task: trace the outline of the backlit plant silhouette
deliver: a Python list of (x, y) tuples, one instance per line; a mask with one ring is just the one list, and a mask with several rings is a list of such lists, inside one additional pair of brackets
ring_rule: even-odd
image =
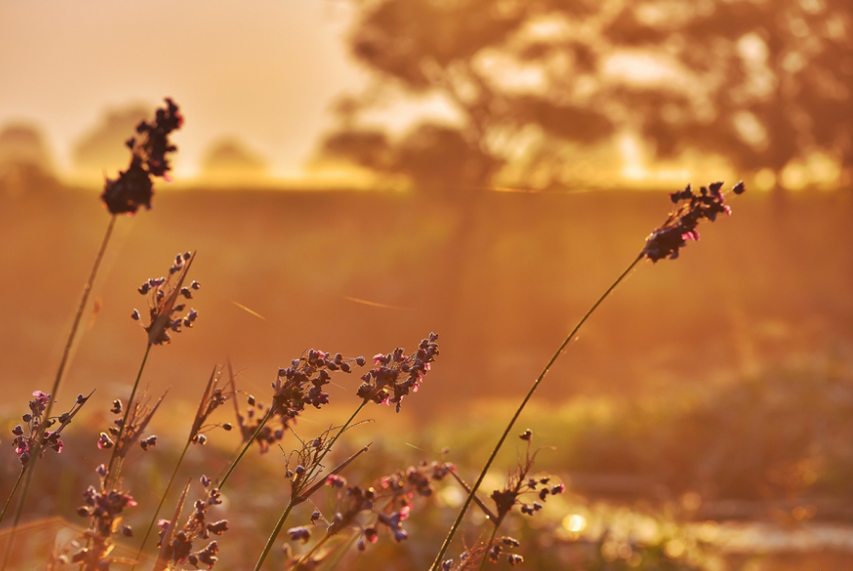
[[(662, 225), (656, 229), (647, 237), (645, 246), (638, 255), (583, 316), (563, 341), (547, 363), (519, 405), (491, 453), (479, 476), (471, 489), (445, 539), (431, 567), (431, 571), (437, 571), (444, 563), (443, 558), (470, 504), (508, 435), (527, 404), (553, 365), (582, 326), (600, 305), (636, 266), (643, 258), (655, 262), (664, 258), (674, 259), (678, 257), (680, 249), (685, 246), (688, 240), (699, 240), (697, 226), (703, 220), (715, 221), (718, 214), (731, 214), (731, 210), (725, 203), (725, 196), (721, 191), (723, 182), (715, 182), (706, 187), (701, 187), (698, 193), (693, 192), (689, 184), (683, 191), (670, 194), (671, 199), (677, 206)], [(732, 193), (739, 195), (745, 191), (744, 182), (738, 182), (732, 189)]]

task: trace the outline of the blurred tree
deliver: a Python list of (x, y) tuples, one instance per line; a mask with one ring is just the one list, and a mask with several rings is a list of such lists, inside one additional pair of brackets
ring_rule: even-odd
[(0, 194), (16, 195), (37, 191), (54, 190), (60, 186), (54, 174), (53, 161), (41, 133), (36, 127), (25, 124), (13, 124), (5, 127), (0, 133)]
[[(792, 159), (819, 149), (847, 170), (853, 167), (853, 115), (849, 111), (853, 84), (853, 4), (848, 0), (639, 0), (351, 0), (358, 16), (349, 42), (354, 56), (375, 72), (376, 86), (340, 104), (340, 125), (324, 142), (323, 153), (383, 172), (407, 175), (421, 188), (437, 190), (488, 184), (502, 166), (513, 164), (515, 179), (524, 180), (535, 171), (544, 184), (564, 181), (583, 150), (627, 132), (648, 143), (657, 158), (670, 158), (689, 150), (726, 156), (738, 170), (781, 169)], [(437, 93), (459, 114), (458, 125), (420, 124), (395, 141), (381, 128), (367, 126), (365, 116), (386, 103), (389, 87), (410, 95)]]
[(73, 148), (73, 157), (75, 165), (79, 170), (94, 174), (105, 174), (109, 176), (114, 176), (116, 171), (127, 168), (130, 152), (124, 142), (136, 133), (136, 126), (142, 121), (148, 119), (150, 106), (138, 104), (121, 109), (112, 109), (106, 111), (100, 123), (78, 141)]
[(202, 171), (203, 175), (208, 177), (243, 178), (257, 178), (265, 175), (269, 165), (263, 157), (248, 148), (241, 142), (233, 138), (224, 138), (212, 144), (208, 149), (201, 162)]

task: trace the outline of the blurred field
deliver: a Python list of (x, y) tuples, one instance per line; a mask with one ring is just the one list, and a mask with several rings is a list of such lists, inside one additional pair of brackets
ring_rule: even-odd
[[(424, 418), (464, 409), (479, 398), (516, 397), (531, 381), (570, 327), (641, 249), (646, 235), (664, 219), (670, 203), (664, 193), (512, 194), (483, 192), (462, 209), (410, 195), (349, 193), (175, 192), (157, 194), (153, 210), (120, 221), (92, 298), (97, 306), (68, 373), (68, 393), (130, 383), (144, 348), (144, 334), (128, 315), (146, 302), (135, 290), (147, 278), (162, 275), (177, 251), (199, 250), (192, 274), (204, 287), (193, 304), (202, 313), (198, 327), (154, 352), (145, 379), (156, 392), (172, 385), (174, 398), (188, 397), (187, 389), (203, 381), (212, 365), (229, 357), (249, 388), (261, 394), (277, 368), (310, 347), (366, 355), (412, 346), (431, 331), (441, 333), (442, 361), (430, 384), (409, 404), (407, 413)], [(777, 202), (765, 195), (748, 194), (733, 202), (734, 216), (703, 227), (701, 243), (690, 245), (677, 262), (644, 263), (590, 321), (537, 395), (545, 403), (581, 394), (639, 394), (708, 381), (784, 361), (830, 353), (849, 359), (853, 337), (853, 227), (853, 201), (847, 193), (793, 195)], [(31, 389), (51, 382), (73, 311), (108, 219), (95, 196), (78, 191), (5, 199), (0, 208), (2, 291), (5, 314), (0, 351), (7, 403), (22, 402)]]
[[(375, 438), (371, 468), (357, 468), (350, 478), (370, 478), (421, 459), (434, 461), (445, 446), (471, 481), (509, 411), (576, 320), (640, 251), (645, 236), (664, 220), (670, 204), (665, 193), (478, 193), (456, 208), (427, 196), (388, 193), (171, 191), (160, 189), (153, 210), (119, 222), (93, 295), (94, 304), (59, 401), (60, 409), (78, 393), (98, 388), (87, 408), (89, 442), (78, 442), (74, 464), (62, 467), (61, 487), (38, 501), (33, 518), (58, 513), (69, 520), (96, 460), (93, 439), (112, 400), (128, 391), (145, 347), (145, 333), (128, 316), (146, 302), (135, 290), (146, 279), (164, 274), (177, 251), (199, 250), (190, 276), (203, 284), (192, 305), (201, 311), (197, 327), (175, 336), (171, 346), (154, 348), (143, 379), (156, 394), (170, 387), (170, 411), (153, 421), (167, 455), (190, 421), (179, 411), (192, 407), (214, 364), (232, 361), (242, 388), (264, 400), (277, 370), (310, 346), (354, 356), (412, 347), (432, 330), (440, 334), (441, 356), (420, 392), (406, 399), (399, 416), (390, 409), (368, 411), (378, 421), (353, 433), (356, 447)], [(732, 202), (734, 216), (701, 227), (702, 241), (685, 249), (679, 261), (642, 264), (600, 309), (558, 363), (520, 423), (533, 428), (539, 445), (557, 447), (541, 455), (541, 468), (557, 475), (576, 493), (546, 519), (558, 531), (526, 534), (568, 546), (544, 550), (536, 569), (567, 565), (585, 540), (601, 553), (605, 536), (567, 536), (563, 518), (580, 511), (610, 527), (638, 512), (673, 524), (643, 548), (662, 550), (693, 521), (772, 521), (784, 530), (809, 528), (809, 520), (847, 524), (853, 517), (848, 480), (853, 473), (853, 454), (848, 441), (853, 408), (853, 201), (847, 192), (774, 196), (748, 193)], [(4, 420), (19, 415), (34, 388), (49, 389), (78, 298), (108, 218), (93, 192), (65, 191), (0, 198), (0, 262), (5, 315), (0, 342)], [(276, 458), (251, 465), (253, 500), (232, 499), (242, 531), (259, 543), (278, 515), (257, 506), (283, 501), (276, 487)], [(446, 508), (415, 524), (424, 541), (409, 542), (389, 570), (427, 563), (454, 513)], [(778, 569), (773, 549), (753, 546), (727, 557), (718, 569)], [(822, 570), (845, 568), (849, 534), (842, 541), (814, 541), (805, 552), (826, 552)], [(337, 376), (333, 413), (354, 408), (357, 377)], [(164, 468), (146, 458), (136, 475), (143, 490), (161, 487)], [(331, 412), (305, 418), (303, 431), (342, 420)], [(3, 493), (16, 470), (11, 451), (3, 462)], [(186, 467), (188, 475), (210, 470), (210, 458)], [(697, 546), (680, 536), (685, 555)], [(514, 451), (509, 446), (503, 463), (513, 465)], [(629, 511), (613, 517), (613, 505)]]

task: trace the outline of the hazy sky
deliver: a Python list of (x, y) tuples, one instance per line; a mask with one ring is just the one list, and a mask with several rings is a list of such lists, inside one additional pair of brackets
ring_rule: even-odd
[(190, 175), (209, 144), (222, 136), (236, 135), (272, 162), (274, 175), (292, 176), (312, 151), (318, 135), (331, 125), (330, 106), (337, 96), (366, 84), (366, 74), (349, 57), (344, 40), (351, 14), (344, 3), (334, 0), (203, 0), (149, 0), (140, 3), (121, 0), (38, 0), (0, 0), (0, 129), (12, 122), (31, 122), (41, 129), (60, 168), (70, 167), (70, 146), (98, 123), (106, 108), (120, 108), (140, 102), (152, 108), (168, 95), (180, 105), (186, 117), (185, 127), (176, 138), (181, 150), (176, 159), (176, 174)]

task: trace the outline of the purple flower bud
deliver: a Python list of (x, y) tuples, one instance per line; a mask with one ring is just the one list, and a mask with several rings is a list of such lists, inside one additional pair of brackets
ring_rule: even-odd
[(221, 520), (207, 525), (207, 530), (216, 535), (220, 535), (228, 530), (228, 520)]
[(301, 527), (295, 527), (288, 530), (288, 533), (291, 539), (292, 540), (297, 541), (297, 540), (304, 544), (310, 539), (311, 532), (308, 528), (300, 526)]

